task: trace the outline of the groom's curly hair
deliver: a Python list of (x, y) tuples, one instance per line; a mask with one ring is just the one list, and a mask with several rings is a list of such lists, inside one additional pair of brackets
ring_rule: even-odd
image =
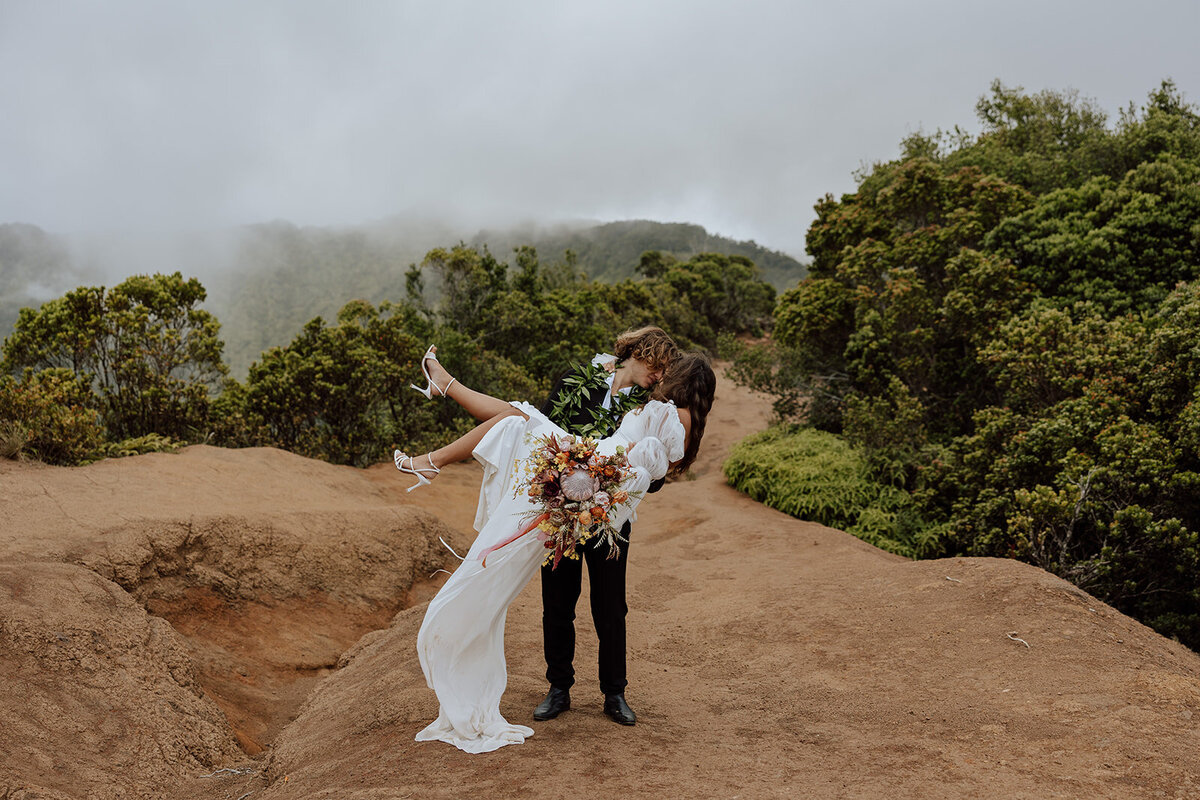
[(690, 416), (690, 430), (683, 457), (670, 473), (674, 475), (682, 475), (695, 460), (706, 426), (706, 419), (714, 399), (716, 384), (716, 376), (708, 357), (699, 352), (688, 352), (680, 355), (672, 362), (663, 379), (656, 387), (653, 395), (656, 399), (672, 401), (678, 409), (688, 409)]
[(653, 369), (666, 371), (679, 355), (679, 348), (666, 332), (656, 326), (649, 326), (638, 329), (628, 330), (618, 336), (614, 345), (613, 353), (621, 362), (631, 358), (644, 362)]

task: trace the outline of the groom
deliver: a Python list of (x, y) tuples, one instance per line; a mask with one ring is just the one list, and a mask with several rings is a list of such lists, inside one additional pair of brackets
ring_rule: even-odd
[[(615, 431), (623, 414), (648, 400), (648, 390), (660, 380), (679, 349), (665, 332), (654, 326), (621, 333), (614, 346), (615, 361), (596, 358), (592, 363), (571, 371), (558, 381), (541, 411), (570, 433), (601, 438)], [(608, 548), (588, 545), (582, 549), (588, 568), (592, 615), (599, 642), (599, 681), (605, 697), (604, 713), (622, 725), (635, 725), (636, 716), (624, 698), (626, 678), (625, 580), (630, 524), (622, 526), (619, 558), (607, 558)], [(548, 566), (541, 568), (544, 648), (550, 691), (533, 712), (534, 720), (550, 720), (570, 708), (569, 690), (574, 683), (575, 609), (581, 591), (582, 565), (579, 560), (563, 559), (555, 570)], [(648, 491), (653, 492), (662, 487), (662, 480), (652, 482)]]

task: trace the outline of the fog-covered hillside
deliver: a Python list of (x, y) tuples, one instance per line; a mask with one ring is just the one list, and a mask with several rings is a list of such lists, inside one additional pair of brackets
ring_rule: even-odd
[(762, 270), (763, 278), (780, 290), (796, 284), (806, 268), (794, 258), (750, 242), (741, 242), (711, 234), (699, 225), (638, 220), (600, 224), (581, 222), (470, 231), (441, 223), (395, 218), (355, 227), (301, 227), (285, 222), (272, 222), (204, 236), (193, 234), (179, 238), (174, 249), (160, 238), (74, 239), (50, 233), (31, 225), (0, 225), (0, 338), (9, 334), (21, 306), (35, 306), (79, 284), (114, 283), (131, 274), (180, 271), (198, 277), (208, 290), (207, 308), (221, 321), (226, 360), (235, 375), (241, 375), (265, 348), (288, 343), (306, 322), (318, 315), (330, 320), (348, 300), (359, 298), (375, 303), (405, 298), (405, 272), (432, 248), (466, 242), (511, 263), (514, 247), (534, 246), (544, 261), (560, 259), (568, 248), (576, 254), (576, 267), (591, 278), (610, 282), (639, 277), (636, 268), (642, 252), (656, 249), (683, 259), (705, 251), (747, 256)]

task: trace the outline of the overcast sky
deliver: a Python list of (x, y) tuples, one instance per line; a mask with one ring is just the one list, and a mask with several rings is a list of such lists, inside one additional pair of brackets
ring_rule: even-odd
[(1200, 0), (820, 1), (603, 0), (428, 2), (197, 0), (0, 0), (0, 222), (29, 222), (55, 232), (223, 227), (279, 219), (310, 225), (350, 225), (405, 213), (470, 221), (647, 218), (700, 223), (715, 232), (800, 255), (813, 204), (823, 193), (852, 191), (852, 172), (864, 162), (895, 157), (901, 138), (914, 131), (961, 126), (977, 131), (973, 105), (995, 79), (1031, 90), (1076, 88), (1111, 114), (1172, 77), (1191, 103), (1200, 103)]

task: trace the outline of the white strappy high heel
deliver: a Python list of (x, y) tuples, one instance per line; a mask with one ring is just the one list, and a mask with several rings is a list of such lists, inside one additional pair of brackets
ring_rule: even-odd
[[(417, 479), (417, 483), (407, 488), (406, 492), (410, 492), (417, 488), (431, 484), (430, 479), (426, 478), (424, 473), (440, 474), (440, 470), (432, 461), (431, 455), (426, 456), (429, 462), (429, 468), (415, 468), (413, 457), (409, 456), (397, 449), (393, 454), (394, 462), (397, 469), (403, 473), (414, 475)], [(408, 463), (406, 467), (403, 463), (406, 459)]]
[(436, 390), (440, 396), (445, 397), (449, 389), (456, 380), (453, 376), (445, 387), (439, 387), (434, 383), (426, 366), (426, 361), (431, 360), (438, 360), (434, 351), (435, 345), (431, 345), (422, 358), (420, 364), (423, 373), (428, 385), (424, 388), (419, 387), (414, 384), (410, 384), (410, 387), (421, 393), (428, 399), (432, 399), (433, 391)]

